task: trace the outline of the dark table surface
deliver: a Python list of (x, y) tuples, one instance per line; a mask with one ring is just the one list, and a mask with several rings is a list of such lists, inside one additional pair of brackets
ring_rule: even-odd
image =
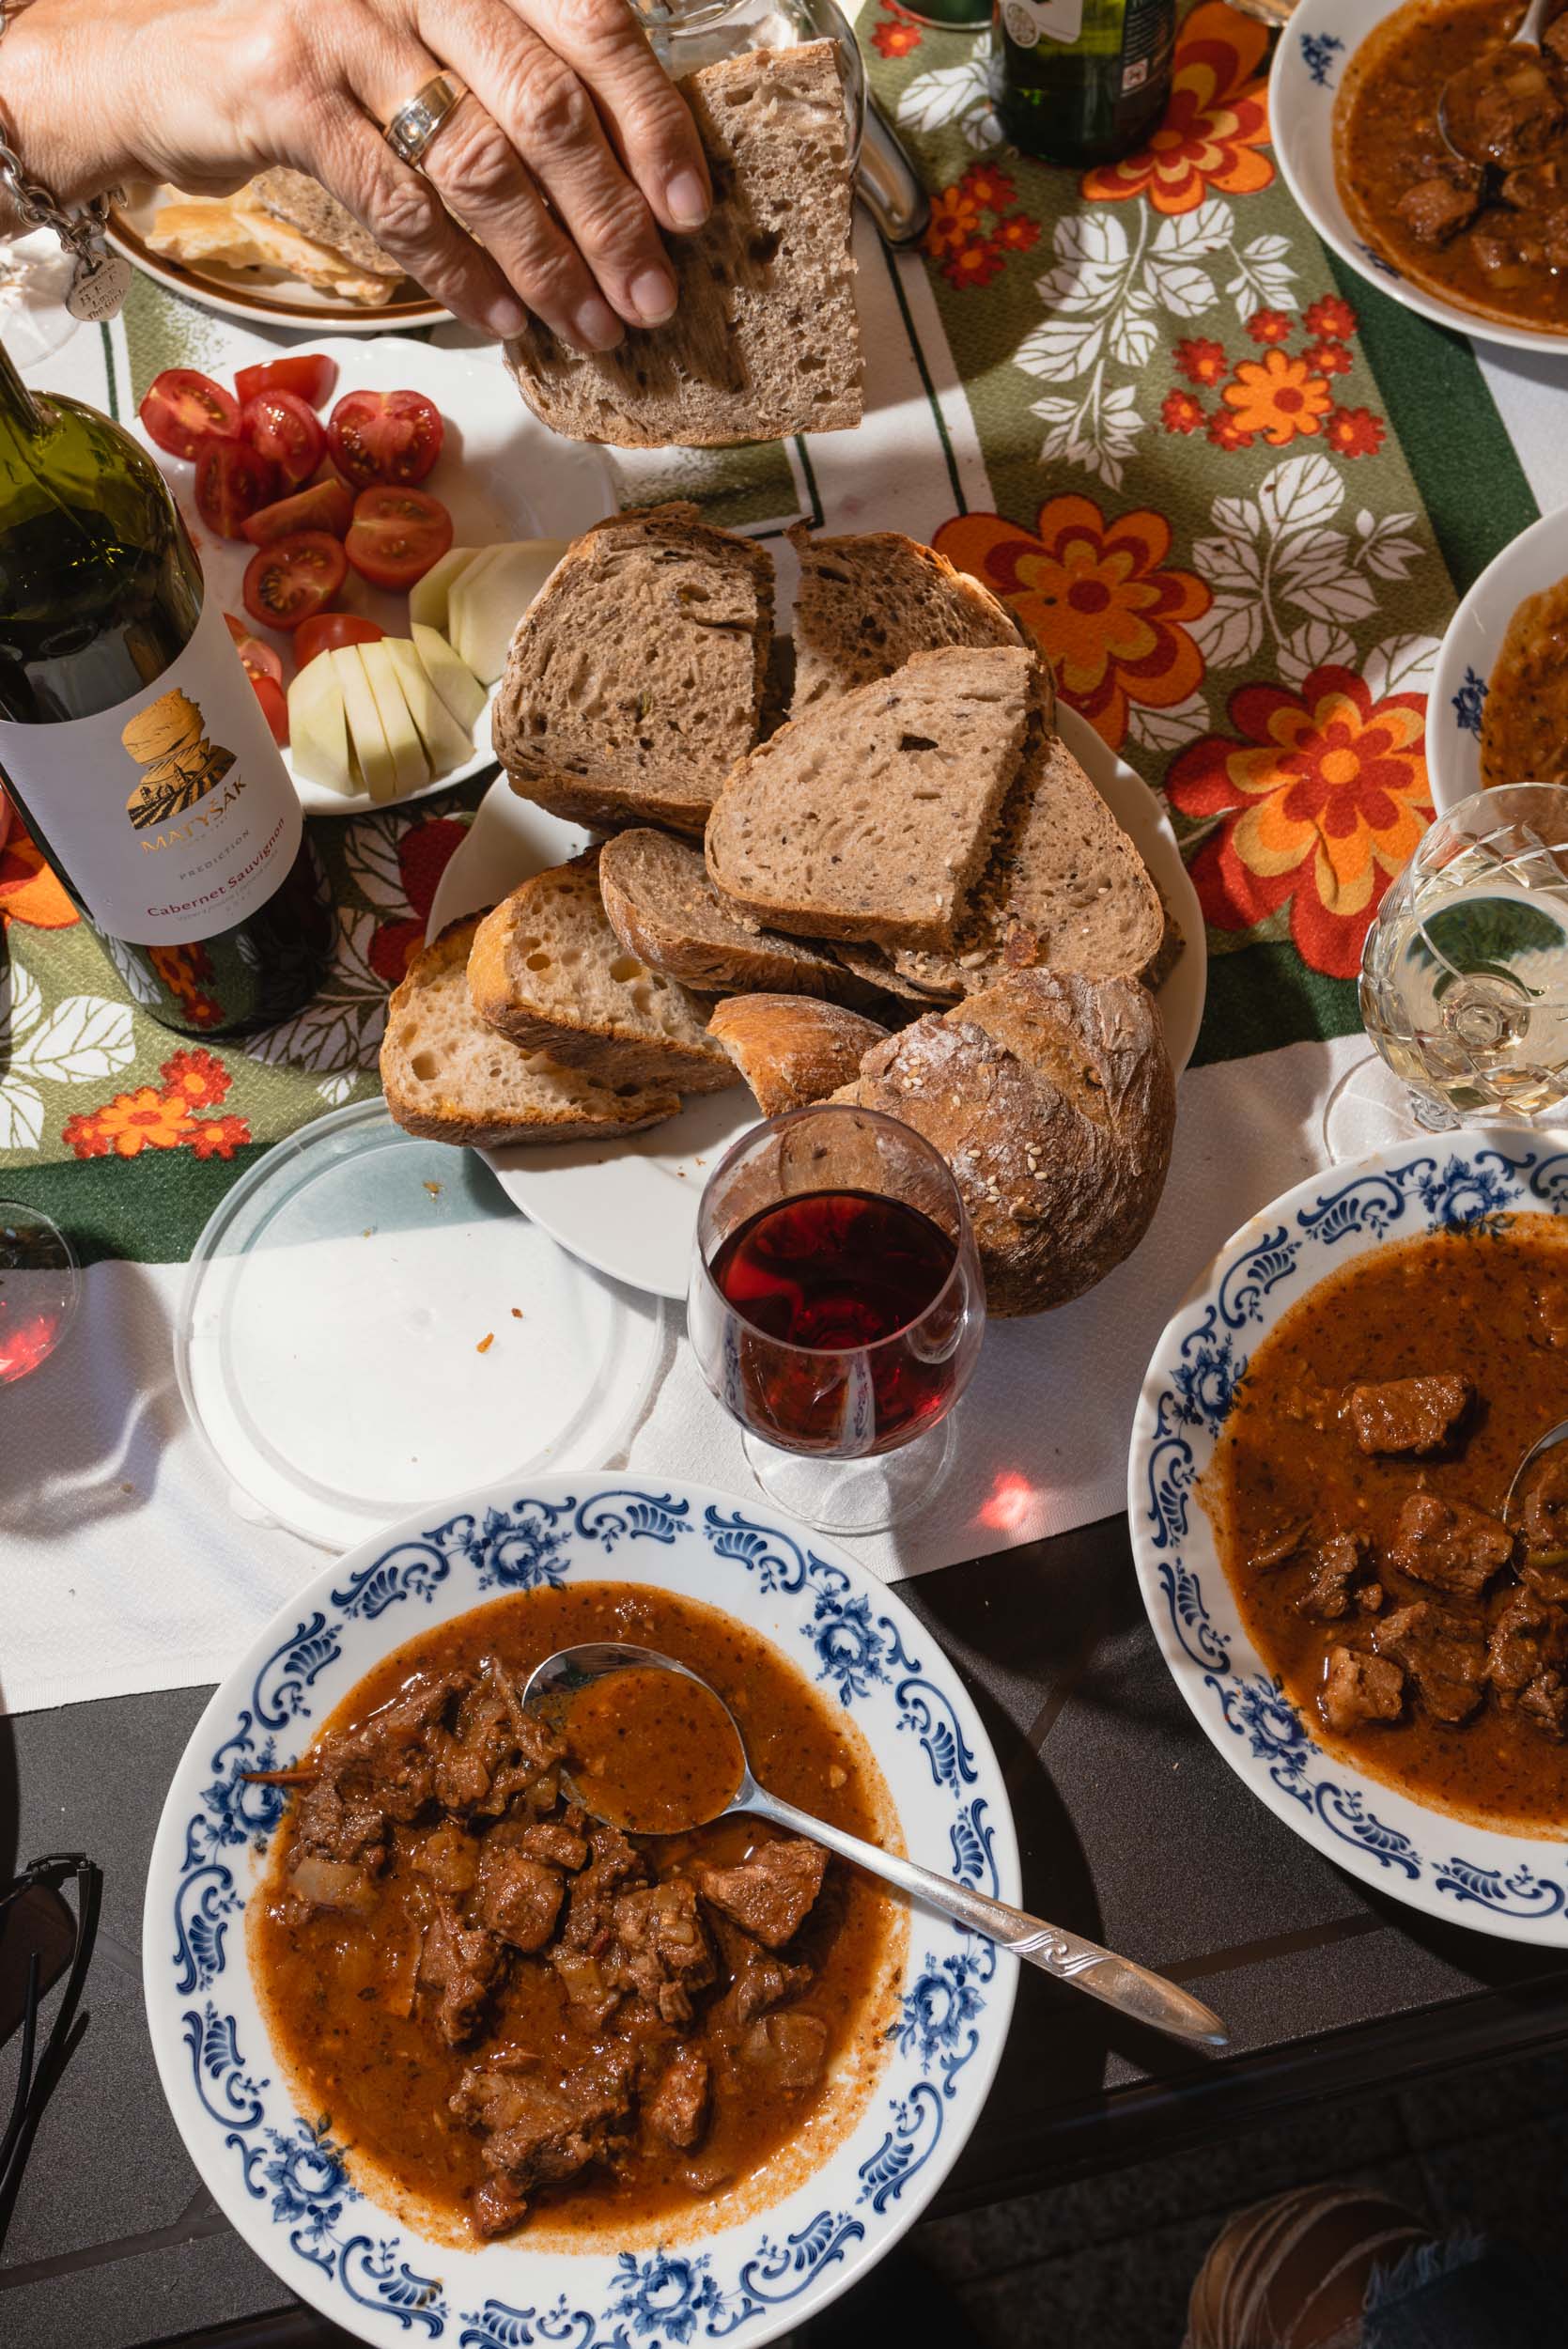
[[(1160, 1660), (1139, 1597), (1123, 1520), (906, 1582), (900, 1593), (943, 1641), (975, 1692), (1007, 1776), (1022, 1847), (1025, 1906), (1189, 1983), (1227, 2018), (1234, 2051), (1221, 2061), (1198, 2061), (1024, 1968), (1010, 2048), (985, 2115), (936, 2207), (969, 2207), (1232, 2133), (1289, 2108), (1568, 2037), (1568, 1958), (1432, 1921), (1350, 1881), (1249, 1795), (1196, 1726)], [(39, 2132), (0, 2273), (0, 2338), (9, 2349), (120, 2349), (203, 2332), (294, 2305), (272, 2273), (240, 2243), (194, 2175), (163, 2102), (143, 2019), (139, 1959), (143, 1878), (164, 1789), (210, 1691), (193, 1688), (0, 1719), (0, 1880), (38, 1851), (85, 1847), (106, 1870), (103, 1919), (89, 1989), (90, 2029)], [(285, 2323), (240, 2328), (257, 2349), (298, 2337)], [(17, 2051), (0, 2050), (0, 2110)]]

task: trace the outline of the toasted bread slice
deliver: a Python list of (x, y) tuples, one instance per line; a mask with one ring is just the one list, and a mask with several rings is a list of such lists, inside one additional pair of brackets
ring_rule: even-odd
[(584, 1069), (566, 1066), (513, 1044), (478, 1018), (468, 988), (467, 963), (480, 915), (452, 923), (419, 955), (391, 998), (380, 1056), (380, 1072), (389, 1112), (409, 1132), (454, 1144), (485, 1147), (515, 1143), (565, 1143), (614, 1137), (642, 1129), (678, 1112), (680, 1097), (668, 1088), (603, 1081)]
[(696, 1093), (722, 1089), (737, 1080), (725, 1052), (706, 1034), (710, 1005), (648, 968), (625, 949), (607, 920), (599, 889), (597, 849), (533, 877), (486, 916), (475, 934), (468, 968), (472, 1002), (481, 1018), (514, 1042), (595, 1074), (608, 1083), (663, 1085)]
[(1133, 842), (1120, 828), (1085, 770), (1036, 712), (1019, 777), (1002, 813), (986, 866), (947, 950), (892, 949), (889, 959), (908, 982), (952, 1002), (989, 988), (1015, 970), (1036, 967), (1095, 980), (1129, 976), (1157, 986), (1181, 950), (1181, 938)]
[(753, 541), (702, 524), (694, 506), (674, 503), (608, 520), (574, 541), (519, 625), (500, 689), (492, 724), (495, 750), (516, 791), (567, 819), (602, 828), (654, 822), (699, 835), (726, 773), (755, 743), (772, 637), (773, 580), (770, 557)]
[(543, 421), (567, 437), (629, 446), (716, 445), (853, 427), (861, 420), (862, 363), (850, 249), (852, 194), (846, 106), (835, 43), (823, 39), (779, 51), (758, 49), (700, 68), (680, 83), (707, 158), (716, 200), (706, 226), (669, 243), (679, 305), (666, 325), (629, 331), (613, 350), (583, 355), (567, 349), (535, 317), (505, 350), (520, 392)]
[(800, 559), (800, 577), (794, 607), (795, 679), (792, 715), (898, 670), (914, 654), (951, 646), (1011, 646), (1027, 641), (1010, 613), (983, 584), (956, 569), (936, 551), (894, 531), (815, 538), (801, 522), (786, 533)]
[(710, 879), (743, 913), (778, 928), (807, 936), (918, 946), (949, 944), (970, 890), (985, 864), (998, 816), (1015, 781), (1038, 690), (1036, 658), (1018, 646), (947, 649), (917, 655), (893, 676), (808, 709), (751, 754), (729, 778), (708, 821), (705, 848)]

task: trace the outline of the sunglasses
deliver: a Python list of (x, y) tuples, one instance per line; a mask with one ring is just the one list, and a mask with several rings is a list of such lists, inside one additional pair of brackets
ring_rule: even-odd
[[(36, 1859), (0, 1895), (0, 2046), (21, 2030), (20, 2061), (9, 2114), (0, 2139), (0, 2248), (4, 2243), (27, 2156), (46, 2106), (87, 2024), (78, 2011), (96, 1939), (102, 1888), (101, 1870), (82, 1854), (57, 1854)], [(39, 2052), (39, 2030), (43, 1999), (63, 1977), (65, 1985)], [(74, 1909), (66, 1896), (68, 1887), (74, 1895)]]

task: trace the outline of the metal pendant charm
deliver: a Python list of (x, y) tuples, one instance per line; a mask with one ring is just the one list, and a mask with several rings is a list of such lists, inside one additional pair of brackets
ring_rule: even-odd
[(66, 307), (72, 317), (83, 322), (100, 322), (116, 317), (122, 307), (132, 280), (132, 268), (124, 258), (104, 251), (92, 257), (79, 256), (66, 297)]

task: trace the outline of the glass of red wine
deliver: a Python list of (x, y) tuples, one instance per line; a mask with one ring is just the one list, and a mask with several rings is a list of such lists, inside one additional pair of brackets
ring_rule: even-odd
[(689, 1333), (706, 1384), (741, 1426), (746, 1455), (760, 1487), (783, 1508), (825, 1531), (859, 1534), (886, 1530), (929, 1501), (950, 1468), (955, 1444), (953, 1410), (971, 1377), (985, 1332), (985, 1291), (969, 1218), (946, 1161), (923, 1137), (894, 1119), (850, 1105), (827, 1104), (796, 1110), (750, 1130), (710, 1175), (702, 1201), (689, 1296)]

